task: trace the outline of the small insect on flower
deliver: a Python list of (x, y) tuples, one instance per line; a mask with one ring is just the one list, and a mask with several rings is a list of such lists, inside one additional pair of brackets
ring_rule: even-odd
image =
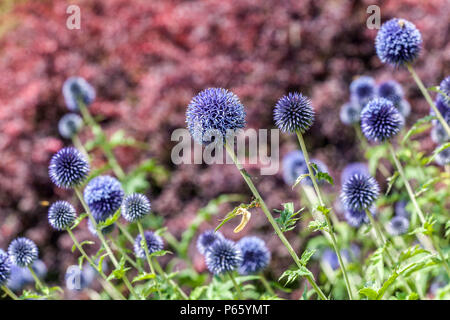
[(344, 205), (348, 209), (358, 210), (360, 211), (365, 210), (371, 207), (371, 206), (378, 197), (380, 190), (378, 184), (375, 179), (371, 176), (357, 173), (352, 176), (344, 182), (342, 189), (341, 195), (341, 199)]
[[(149, 254), (151, 254), (155, 252), (163, 250), (164, 244), (162, 238), (158, 235), (153, 232), (149, 231), (145, 231), (144, 233), (147, 246)], [(135, 238), (134, 246), (134, 250), (135, 254), (138, 258), (145, 258), (146, 256), (145, 248), (143, 247), (142, 238), (140, 234)]]
[(358, 174), (369, 175), (369, 170), (367, 164), (362, 162), (354, 162), (349, 164), (342, 170), (341, 177), (341, 181), (344, 182), (349, 179), (349, 178), (355, 174)]
[(359, 104), (362, 109), (366, 105), (368, 101), (375, 97), (376, 93), (376, 84), (374, 78), (367, 76), (361, 76), (352, 81), (350, 85), (351, 100)]
[(310, 99), (301, 93), (294, 92), (284, 96), (276, 103), (274, 110), (274, 120), (276, 125), (281, 131), (289, 133), (294, 133), (298, 131), (302, 133), (306, 131), (312, 126), (314, 119), (314, 111)]
[(68, 228), (72, 225), (76, 218), (76, 211), (74, 207), (70, 203), (66, 201), (57, 201), (51, 205), (48, 211), (48, 220), (50, 224), (54, 229), (59, 230), (63, 230)]
[(396, 216), (392, 218), (387, 227), (387, 231), (392, 235), (395, 236), (399, 235), (404, 234), (408, 231), (410, 223), (409, 222), (408, 218), (407, 218), (403, 216)]
[[(186, 123), (192, 137), (197, 143), (204, 144), (223, 142), (234, 134), (236, 130), (240, 129), (245, 127), (245, 118), (246, 114), (243, 105), (239, 99), (234, 93), (222, 88), (209, 88), (202, 91), (192, 99), (188, 106), (186, 114)], [(218, 141), (213, 140), (216, 138), (219, 139), (219, 135), (222, 139)]]
[(253, 237), (245, 237), (240, 240), (237, 244), (242, 254), (242, 259), (241, 263), (238, 268), (239, 274), (244, 275), (252, 274), (257, 273), (261, 271), (266, 268), (270, 261), (271, 255), (269, 250), (263, 240), (257, 237), (251, 236)]
[(95, 90), (84, 78), (78, 77), (70, 77), (64, 82), (62, 90), (65, 102), (68, 109), (75, 112), (80, 109), (80, 103), (82, 103), (87, 107), (93, 102), (96, 96)]
[(89, 181), (89, 182), (84, 190), (84, 198), (95, 219), (97, 222), (104, 221), (110, 216), (114, 214), (120, 207), (122, 203), (124, 195), (124, 191), (120, 183), (117, 179), (110, 176), (98, 176)]
[(222, 274), (226, 272), (232, 271), (238, 268), (242, 261), (242, 254), (237, 244), (232, 241), (228, 239), (223, 238), (216, 241), (210, 246), (206, 252), (205, 258), (206, 264), (210, 272), (216, 275)]
[(11, 272), (11, 262), (8, 256), (4, 251), (0, 249), (0, 286), (3, 286), (8, 280), (10, 276)]
[(196, 244), (198, 250), (203, 256), (206, 252), (209, 247), (216, 241), (224, 238), (222, 234), (218, 231), (216, 232), (213, 230), (208, 230), (204, 232), (198, 237)]
[(145, 195), (137, 193), (133, 193), (125, 198), (122, 204), (121, 214), (126, 220), (130, 222), (134, 222), (140, 220), (146, 215), (150, 213), (151, 208), (151, 204), (149, 200)]
[[(370, 223), (366, 213), (365, 210), (349, 209), (347, 209), (344, 214), (344, 216), (346, 220), (349, 225), (355, 228), (358, 228), (364, 224)], [(372, 206), (369, 211), (371, 212), (372, 216), (375, 216), (375, 210), (373, 206)]]
[(81, 117), (77, 114), (73, 113), (70, 113), (63, 116), (58, 123), (58, 130), (60, 134), (63, 138), (70, 139), (80, 131), (83, 126), (83, 121)]
[(447, 76), (446, 78), (442, 80), (439, 86), (439, 89), (442, 93), (439, 94), (439, 96), (442, 100), (447, 106), (449, 109), (450, 107), (450, 76)]
[(67, 268), (65, 276), (66, 285), (67, 289), (75, 291), (81, 291), (90, 285), (91, 282), (90, 279), (87, 279), (84, 272), (83, 271), (78, 265), (72, 265)]
[(69, 189), (81, 185), (88, 176), (90, 169), (88, 161), (82, 153), (73, 147), (68, 147), (60, 150), (52, 157), (49, 167), (49, 175), (53, 183), (59, 187)]
[(377, 96), (383, 98), (390, 100), (394, 105), (396, 105), (403, 99), (404, 95), (403, 89), (402, 87), (397, 81), (393, 80), (389, 80), (379, 84), (377, 88)]
[(420, 32), (413, 23), (403, 19), (394, 18), (384, 23), (378, 32), (375, 41), (375, 46), (377, 55), (383, 63), (387, 63), (397, 67), (408, 63), (412, 63), (419, 55), (422, 45), (422, 37)]
[(35, 243), (31, 240), (27, 238), (21, 237), (22, 238), (17, 238), (13, 240), (10, 244), (8, 248), (8, 253), (12, 263), (20, 267), (27, 267), (32, 265), (34, 261), (38, 258), (38, 249)]
[(360, 121), (361, 107), (359, 104), (352, 101), (346, 103), (341, 107), (340, 112), (340, 121), (346, 125), (350, 125), (358, 123)]
[(393, 104), (392, 102), (384, 98), (375, 98), (368, 103), (361, 113), (361, 130), (369, 141), (384, 141), (390, 139), (398, 133), (404, 124), (404, 118)]

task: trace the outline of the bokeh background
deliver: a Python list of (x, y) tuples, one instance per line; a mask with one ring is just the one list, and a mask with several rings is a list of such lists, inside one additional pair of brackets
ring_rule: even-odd
[[(162, 178), (148, 176), (150, 187), (147, 193), (151, 200), (154, 214), (164, 218), (164, 224), (177, 238), (194, 219), (199, 209), (221, 194), (240, 193), (250, 202), (250, 194), (238, 171), (232, 165), (173, 165), (170, 159), (172, 130), (185, 126), (185, 108), (194, 94), (207, 87), (225, 87), (237, 94), (247, 109), (248, 128), (273, 128), (272, 112), (274, 104), (285, 93), (296, 89), (311, 97), (317, 114), (316, 122), (305, 137), (312, 155), (327, 164), (331, 175), (338, 179), (341, 169), (349, 162), (363, 159), (353, 128), (344, 126), (339, 119), (339, 109), (349, 98), (349, 85), (354, 77), (362, 74), (373, 76), (377, 82), (393, 78), (402, 84), (412, 108), (409, 124), (429, 113), (429, 108), (407, 72), (382, 65), (375, 53), (373, 42), (377, 31), (366, 28), (367, 6), (374, 4), (380, 5), (382, 22), (397, 16), (414, 22), (424, 37), (424, 49), (415, 66), (426, 86), (437, 85), (450, 71), (450, 0), (329, 1), (245, 0), (176, 1), (172, 0), (117, 0), (43, 1), (3, 0), (0, 7), (0, 248), (5, 248), (14, 237), (21, 235), (34, 239), (40, 249), (40, 256), (49, 267), (49, 281), (61, 282), (65, 269), (76, 261), (67, 234), (52, 231), (47, 222), (47, 208), (42, 202), (60, 199), (74, 200), (72, 193), (57, 189), (49, 180), (47, 169), (51, 154), (71, 142), (60, 138), (57, 129), (58, 121), (67, 111), (61, 91), (65, 78), (76, 75), (85, 77), (97, 90), (97, 98), (91, 107), (91, 113), (100, 118), (102, 127), (110, 134), (121, 129), (129, 136), (146, 143), (147, 148), (119, 147), (115, 153), (124, 170), (130, 170), (138, 163), (153, 157), (169, 174)], [(235, 225), (225, 226), (224, 234), (236, 240), (246, 234), (258, 235), (266, 239), (274, 255), (271, 270), (276, 278), (289, 263), (289, 257), (272, 232), (262, 214), (255, 213), (246, 230), (236, 235), (231, 231)], [(283, 183), (281, 172), (274, 176), (263, 176), (256, 179), (257, 185), (270, 207), (281, 209), (281, 202), (294, 201), (296, 208), (301, 207), (296, 193)], [(68, 30), (66, 8), (71, 2), (81, 7), (81, 30)], [(281, 156), (298, 147), (294, 136), (281, 135)], [(200, 228), (214, 227), (233, 206), (227, 204), (220, 207), (220, 213)], [(203, 260), (193, 246), (189, 253), (198, 272), (204, 270)], [(421, 138), (424, 150), (431, 151), (435, 146), (424, 132)], [(75, 232), (80, 239), (92, 238), (84, 224)], [(305, 241), (292, 231), (289, 238), (297, 248)], [(105, 161), (101, 154), (94, 153), (98, 165)], [(91, 137), (86, 129), (80, 137), (84, 142)], [(259, 174), (258, 168), (248, 168), (250, 173)]]

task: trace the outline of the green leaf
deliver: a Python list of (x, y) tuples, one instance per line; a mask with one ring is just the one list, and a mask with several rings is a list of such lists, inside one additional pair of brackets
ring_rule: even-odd
[(326, 172), (322, 172), (320, 171), (315, 163), (310, 162), (310, 165), (314, 168), (315, 172), (315, 174), (316, 178), (320, 181), (321, 180), (325, 180), (332, 185), (334, 185), (334, 182), (332, 177)]
[(305, 266), (306, 266), (311, 257), (313, 256), (316, 251), (315, 249), (306, 249), (303, 253), (300, 259), (300, 263)]
[(314, 279), (314, 277), (312, 273), (306, 267), (302, 266), (295, 270), (287, 270), (280, 276), (279, 281), (280, 281), (285, 278), (287, 278), (286, 283), (285, 281), (285, 286), (294, 281), (298, 278), (301, 277), (308, 276)]
[(290, 203), (283, 203), (283, 210), (280, 210), (274, 209), (274, 211), (280, 213), (280, 216), (276, 218), (275, 219), (282, 232), (286, 232), (294, 229), (297, 222), (300, 218), (297, 217), (299, 213), (300, 213), (305, 209), (303, 208), (296, 212), (294, 212), (294, 206), (293, 202), (288, 202)]
[[(81, 241), (80, 246), (83, 247), (84, 245), (88, 245), (95, 244), (95, 242), (87, 240), (82, 242)], [(74, 244), (72, 247), (72, 252), (76, 252), (75, 251), (77, 248), (78, 247)]]
[(149, 255), (151, 257), (155, 257), (153, 256), (158, 257), (163, 256), (167, 254), (172, 254), (172, 252), (167, 250), (161, 250), (154, 252)]
[(437, 147), (433, 152), (432, 156), (428, 159), (427, 164), (430, 164), (439, 153), (446, 149), (450, 147), (450, 142), (447, 142)]
[(112, 216), (108, 217), (105, 221), (101, 221), (98, 223), (97, 224), (97, 228), (100, 230), (113, 224), (118, 220), (121, 214), (121, 210), (120, 209), (116, 211), (116, 213)]
[(309, 173), (305, 173), (305, 174), (300, 175), (296, 180), (293, 186), (292, 185), (292, 189), (296, 186), (305, 178), (310, 176), (310, 174)]
[(309, 230), (313, 231), (313, 232), (321, 230), (327, 231), (328, 230), (328, 226), (326, 221), (325, 221), (314, 220), (310, 222), (308, 226)]
[(140, 281), (150, 280), (155, 278), (156, 277), (155, 274), (146, 273), (138, 275), (134, 279), (133, 277), (132, 283), (134, 283)]
[(395, 172), (392, 176), (387, 178), (388, 186), (387, 191), (386, 189), (385, 195), (387, 196), (391, 190), (395, 182), (399, 176), (399, 172), (397, 171), (395, 171)]
[(358, 290), (360, 294), (365, 296), (370, 300), (376, 300), (377, 298), (377, 291), (372, 288), (368, 287)]
[(82, 213), (84, 214), (79, 215), (70, 228), (70, 230), (72, 230), (76, 228), (82, 221), (82, 220), (88, 216), (87, 213)]
[(403, 139), (401, 144), (405, 144), (408, 139), (414, 135), (421, 133), (428, 129), (431, 125), (431, 123), (430, 125), (431, 120), (436, 119), (436, 117), (431, 115), (429, 115), (422, 118), (417, 121), (416, 122), (407, 133)]

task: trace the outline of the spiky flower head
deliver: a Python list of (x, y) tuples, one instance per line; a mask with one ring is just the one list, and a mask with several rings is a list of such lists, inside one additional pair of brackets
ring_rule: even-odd
[(351, 101), (346, 103), (341, 107), (340, 112), (340, 119), (343, 123), (347, 125), (351, 125), (360, 122), (361, 106), (357, 103), (353, 102), (355, 101)]
[(284, 96), (278, 101), (274, 109), (274, 120), (276, 125), (281, 131), (289, 133), (289, 132), (293, 133), (297, 131), (303, 133), (309, 129), (312, 125), (314, 120), (314, 111), (310, 99), (301, 93), (295, 92)]
[(389, 80), (379, 84), (377, 88), (377, 93), (378, 97), (385, 98), (389, 100), (395, 105), (396, 105), (403, 99), (404, 95), (403, 89), (402, 87), (397, 81), (393, 80)]
[(188, 106), (186, 114), (186, 122), (191, 135), (196, 142), (200, 144), (208, 144), (214, 141), (217, 143), (212, 137), (218, 138), (219, 133), (222, 138), (222, 143), (226, 139), (234, 134), (236, 130), (240, 129), (245, 127), (245, 118), (246, 114), (243, 105), (237, 96), (232, 92), (222, 88), (208, 88), (197, 94), (191, 101)]
[(282, 168), (283, 178), (286, 184), (292, 186), (296, 180), (305, 170), (306, 164), (302, 152), (299, 150), (293, 150), (285, 155), (282, 161)]
[(60, 134), (63, 138), (70, 139), (80, 131), (83, 126), (83, 121), (81, 117), (77, 114), (75, 113), (70, 113), (63, 116), (58, 123), (58, 130)]
[(204, 255), (209, 247), (216, 241), (225, 237), (218, 230), (217, 232), (213, 230), (208, 230), (204, 232), (198, 237), (196, 244), (198, 251), (203, 255)]
[(387, 63), (397, 67), (408, 63), (412, 63), (419, 55), (422, 45), (422, 37), (420, 32), (413, 23), (403, 19), (394, 18), (384, 23), (378, 32), (375, 41), (375, 46), (377, 55), (383, 63)]
[(242, 254), (237, 244), (232, 241), (228, 239), (223, 238), (216, 241), (210, 246), (206, 252), (205, 258), (206, 264), (210, 272), (216, 275), (222, 274), (229, 271), (232, 271), (238, 268), (242, 260)]
[(70, 265), (67, 269), (65, 275), (65, 280), (67, 289), (77, 291), (81, 291), (90, 285), (91, 281), (91, 279), (86, 278), (85, 274), (79, 265)]
[(354, 162), (349, 164), (342, 170), (341, 177), (341, 182), (345, 182), (349, 178), (355, 174), (360, 174), (367, 175), (369, 174), (369, 170), (367, 164), (362, 162)]
[(70, 77), (64, 82), (62, 90), (65, 102), (68, 109), (74, 112), (80, 110), (80, 103), (83, 103), (87, 108), (94, 100), (96, 95), (95, 90), (84, 78), (80, 77)]
[(66, 229), (72, 225), (76, 218), (76, 211), (74, 207), (70, 203), (66, 201), (57, 201), (51, 205), (48, 211), (48, 220), (50, 224), (53, 228), (57, 230), (61, 230)]
[(345, 181), (342, 188), (341, 199), (344, 205), (348, 209), (359, 210), (361, 211), (370, 208), (371, 206), (378, 197), (379, 193), (379, 187), (377, 181), (371, 176), (357, 173), (352, 176)]
[(110, 216), (114, 214), (120, 207), (122, 203), (124, 195), (124, 191), (120, 183), (117, 179), (110, 176), (105, 175), (103, 176), (98, 176), (94, 178), (89, 182), (84, 190), (84, 198), (96, 221), (105, 221)]
[(0, 286), (2, 286), (6, 283), (10, 276), (11, 270), (11, 262), (8, 256), (4, 251), (0, 249)]
[(438, 165), (443, 166), (449, 165), (450, 163), (450, 148), (446, 148), (439, 152), (435, 157), (435, 161)]
[(439, 86), (439, 89), (442, 93), (439, 94), (440, 97), (445, 104), (450, 108), (450, 76), (447, 76), (446, 78), (442, 80)]
[[(158, 235), (150, 231), (145, 231), (144, 233), (147, 246), (149, 254), (151, 254), (155, 252), (160, 251), (163, 249), (164, 245), (162, 238)], [(145, 249), (142, 244), (142, 238), (140, 234), (135, 238), (134, 246), (134, 250), (135, 254), (138, 258), (142, 258), (142, 259), (146, 257), (146, 254)]]
[(396, 216), (392, 218), (387, 227), (388, 233), (394, 236), (395, 236), (403, 234), (407, 232), (410, 224), (408, 218), (407, 218), (403, 216)]
[(350, 89), (351, 99), (359, 104), (361, 108), (365, 106), (368, 101), (375, 97), (376, 93), (376, 84), (374, 78), (367, 76), (361, 76), (352, 81), (350, 85)]
[[(366, 214), (365, 210), (350, 209), (347, 209), (344, 214), (344, 216), (346, 220), (349, 225), (355, 228), (358, 228), (364, 224), (366, 224), (370, 221)], [(372, 216), (375, 216), (375, 208), (372, 206), (369, 211), (371, 212)]]
[(67, 189), (81, 185), (88, 176), (90, 169), (88, 161), (82, 153), (73, 147), (67, 147), (58, 151), (51, 159), (49, 167), (49, 175), (53, 183), (59, 187)]
[(238, 272), (242, 275), (254, 274), (261, 271), (266, 268), (270, 261), (271, 255), (269, 250), (263, 240), (257, 237), (252, 236), (242, 238), (237, 244), (242, 254), (242, 259), (241, 263), (238, 268)]
[(393, 104), (392, 102), (384, 98), (376, 98), (368, 102), (368, 103), (361, 113), (361, 127), (362, 131), (368, 140), (373, 141), (384, 141), (390, 139), (398, 133), (404, 124), (404, 118)]
[(138, 193), (133, 193), (133, 194), (126, 196), (122, 204), (121, 213), (124, 218), (129, 222), (133, 222), (137, 221), (141, 219), (146, 215), (150, 213), (151, 208), (151, 204), (149, 200), (145, 195)]
[(26, 267), (31, 266), (34, 261), (38, 258), (38, 249), (36, 245), (33, 241), (29, 239), (24, 237), (20, 237), (13, 240), (10, 244), (8, 248), (8, 253), (12, 263), (20, 267)]

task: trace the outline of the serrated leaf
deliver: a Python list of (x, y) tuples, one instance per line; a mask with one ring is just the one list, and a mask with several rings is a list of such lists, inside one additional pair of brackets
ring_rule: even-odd
[(280, 210), (274, 209), (275, 212), (279, 212), (280, 216), (276, 218), (275, 219), (282, 232), (286, 232), (294, 229), (297, 221), (301, 218), (296, 217), (300, 213), (305, 209), (303, 208), (296, 212), (294, 212), (294, 206), (293, 202), (288, 202), (290, 203), (283, 203), (283, 210)]
[(76, 228), (83, 220), (85, 218), (88, 216), (87, 213), (82, 213), (84, 214), (79, 215), (74, 222), (70, 228), (70, 230), (72, 230)]
[(315, 177), (316, 175), (317, 180), (325, 180), (332, 185), (334, 185), (334, 182), (332, 177), (326, 172), (321, 172), (316, 164), (311, 162), (310, 165), (314, 168), (315, 172)]
[(308, 225), (309, 230), (313, 231), (313, 232), (321, 230), (328, 230), (326, 221), (324, 221), (312, 220)]
[(405, 144), (412, 135), (418, 134), (425, 131), (426, 130), (431, 126), (430, 122), (432, 121), (430, 120), (436, 119), (436, 117), (431, 115), (428, 115), (416, 121), (416, 122), (407, 133), (404, 137), (401, 144)]
[(427, 164), (430, 164), (435, 158), (438, 154), (448, 148), (450, 148), (450, 142), (447, 142), (437, 147), (433, 152), (432, 156), (428, 158)]
[(97, 224), (98, 229), (100, 230), (113, 224), (118, 220), (121, 214), (121, 209), (117, 210), (113, 216), (108, 217), (105, 221), (101, 221), (98, 223)]
[(138, 275), (134, 279), (133, 277), (132, 283), (134, 283), (140, 281), (150, 280), (155, 278), (157, 276), (154, 274), (146, 273)]
[(305, 266), (306, 266), (311, 257), (313, 256), (316, 251), (315, 249), (308, 249), (304, 251), (300, 259), (300, 263)]
[(294, 281), (298, 278), (300, 277), (309, 276), (314, 279), (314, 277), (312, 273), (306, 267), (302, 266), (295, 270), (287, 270), (280, 276), (279, 281), (280, 281), (285, 278), (287, 278), (287, 279), (284, 285), (285, 286)]

